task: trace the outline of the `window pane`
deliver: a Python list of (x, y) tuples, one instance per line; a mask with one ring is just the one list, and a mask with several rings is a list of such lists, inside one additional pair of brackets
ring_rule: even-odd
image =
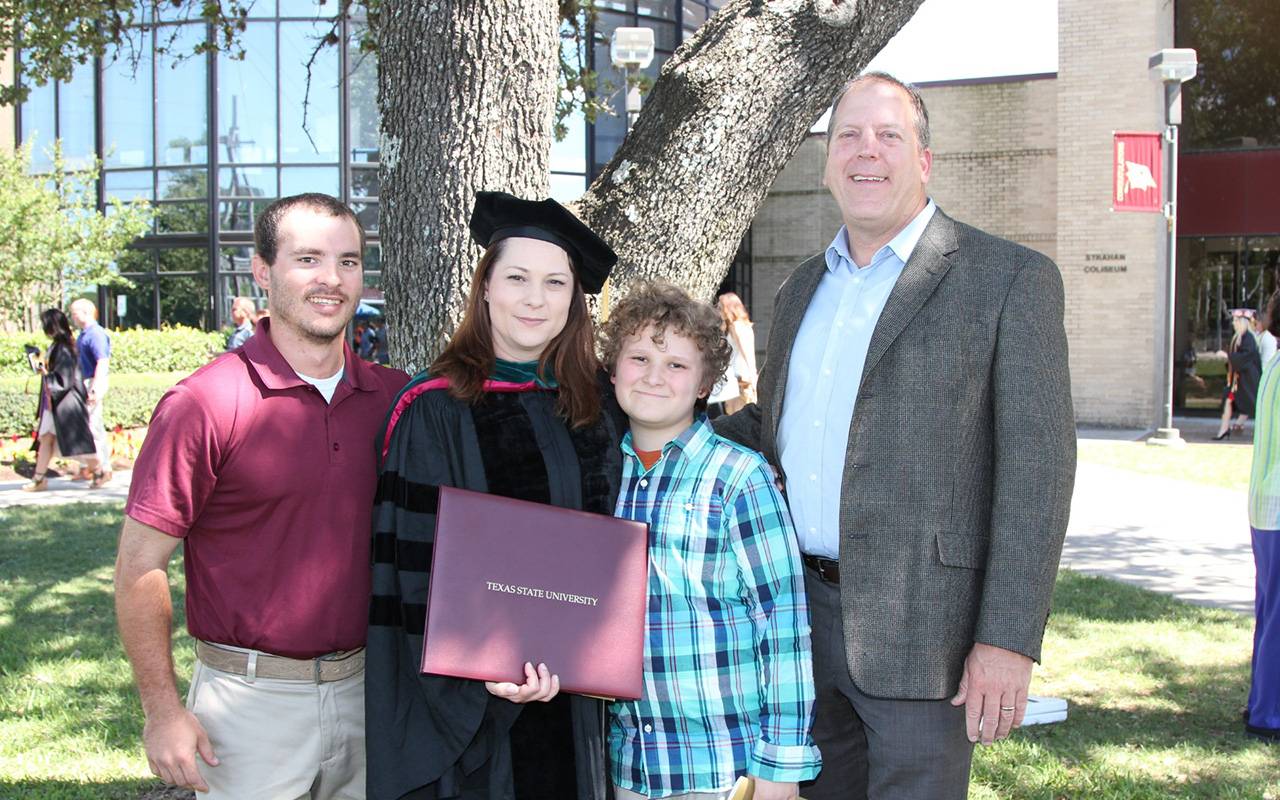
[(155, 254), (153, 250), (126, 249), (116, 260), (117, 271), (122, 274), (139, 273), (152, 273), (155, 268)]
[(352, 168), (351, 173), (351, 197), (367, 197), (376, 198), (379, 194), (379, 179), (377, 169), (363, 168)]
[[(636, 10), (638, 14), (665, 19), (674, 19), (675, 9), (675, 3), (670, 0), (638, 0), (636, 6)], [(641, 25), (647, 25), (648, 21), (641, 19)]]
[(55, 138), (55, 86), (51, 83), (41, 87), (32, 87), (27, 101), (22, 105), (21, 122), (21, 135), (23, 143), (32, 143), (32, 171), (38, 173), (46, 172), (51, 169), (52, 163), (47, 151), (51, 148)]
[(163, 165), (207, 163), (208, 126), (206, 57), (202, 55), (190, 55), (196, 44), (205, 40), (205, 25), (182, 25), (175, 29), (163, 28), (158, 34), (160, 43), (167, 47), (171, 54), (157, 57), (156, 135), (159, 151), (159, 163)]
[[(249, 272), (252, 268), (251, 261), (254, 250), (253, 246), (243, 245), (237, 246), (225, 246), (220, 249), (218, 268), (222, 273), (239, 272)], [(237, 289), (237, 293), (244, 293)]]
[(566, 137), (560, 141), (552, 141), (550, 159), (552, 170), (558, 172), (586, 172), (586, 125), (584, 113), (578, 111), (565, 120), (567, 131)]
[(363, 260), (364, 274), (364, 283), (366, 287), (381, 287), (382, 253), (380, 243), (369, 243), (366, 247)]
[(219, 197), (277, 197), (276, 171), (275, 167), (235, 167), (219, 169)]
[(378, 162), (378, 139), (379, 117), (376, 103), (377, 87), (377, 58), (371, 53), (360, 53), (359, 42), (364, 33), (363, 28), (354, 28), (348, 42), (348, 92), (351, 157), (352, 162), (374, 163)]
[(211, 313), (208, 280), (203, 276), (159, 278), (160, 319), (162, 324), (175, 325), (179, 324), (202, 329), (208, 327)]
[(95, 154), (94, 99), (94, 71), (93, 62), (74, 67), (72, 82), (60, 85), (58, 106), (59, 120), (59, 136), (62, 142), (63, 153), (72, 168), (85, 168)]
[(237, 60), (224, 53), (218, 56), (218, 156), (224, 163), (260, 163), (276, 161), (276, 67), (275, 24), (271, 22), (247, 23), (241, 39), (245, 54), (244, 60)]
[(219, 202), (219, 226), (221, 231), (252, 231), (256, 217), (273, 201), (269, 199), (263, 199), (251, 200), (244, 199)]
[[(285, 162), (337, 162), (339, 154), (340, 101), (339, 96), (339, 54), (336, 47), (325, 45), (316, 56), (310, 70), (310, 85), (308, 94), (308, 70), (306, 66), (320, 40), (329, 30), (329, 25), (322, 23), (289, 22), (280, 24), (281, 138), (281, 160)], [(305, 130), (303, 125), (304, 98), (307, 102)]]
[(703, 24), (708, 17), (708, 13), (706, 9), (697, 3), (691, 2), (683, 2), (684, 26), (691, 31), (695, 30)]
[(205, 233), (208, 229), (208, 206), (203, 202), (185, 202), (173, 203), (157, 203), (155, 209), (156, 229), (158, 233)]
[(135, 286), (131, 288), (112, 286), (107, 288), (108, 304), (107, 302), (107, 327), (126, 328), (140, 327), (149, 329), (157, 327), (154, 278), (131, 278)]
[(308, 192), (317, 192), (327, 194), (335, 197), (339, 195), (339, 173), (337, 168), (323, 167), (291, 167), (281, 169), (281, 196), (288, 196)]
[(248, 18), (270, 17), (275, 16), (277, 9), (277, 5), (276, 0), (253, 0), (248, 10)]
[(153, 165), (152, 127), (153, 117), (151, 33), (139, 35), (140, 49), (136, 70), (131, 60), (131, 51), (127, 45), (117, 48), (111, 61), (105, 61), (103, 69), (103, 99), (104, 162), (106, 166), (142, 167)]
[(251, 274), (223, 274), (220, 278), (222, 303), (219, 309), (219, 318), (217, 323), (219, 327), (229, 327), (233, 326), (230, 313), (231, 305), (236, 297), (246, 297), (253, 301), (256, 310), (262, 310), (267, 308), (267, 300), (265, 291), (260, 288), (254, 280)]
[(154, 200), (154, 189), (153, 185), (154, 173), (150, 170), (134, 170), (130, 171), (109, 171), (104, 173), (104, 192), (108, 198), (113, 197), (126, 201), (141, 197), (148, 200)]
[(322, 6), (318, 0), (279, 0), (279, 17), (301, 17), (312, 19), (323, 16), (332, 17), (337, 4), (331, 0)]
[(195, 272), (204, 273), (208, 271), (207, 252), (206, 248), (172, 248), (160, 250), (158, 257), (158, 268), (160, 272)]
[(183, 169), (181, 170), (159, 170), (157, 174), (159, 195), (158, 199), (162, 200), (187, 198), (198, 199), (205, 199), (208, 193), (207, 180), (207, 171), (203, 169)]
[(378, 232), (378, 203), (353, 203), (350, 205), (366, 231), (371, 232)]
[(551, 197), (562, 203), (566, 203), (578, 199), (586, 189), (586, 180), (584, 175), (551, 174), (550, 179), (550, 187)]

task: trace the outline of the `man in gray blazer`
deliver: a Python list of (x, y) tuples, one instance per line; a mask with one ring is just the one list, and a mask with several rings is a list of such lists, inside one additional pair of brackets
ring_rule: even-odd
[(811, 615), (817, 699), (814, 737), (823, 754), (824, 772), (801, 793), (809, 800), (848, 798), (931, 800), (966, 797), (973, 742), (993, 743), (1022, 722), (1033, 663), (1038, 659), (1068, 515), (1076, 463), (1060, 273), (1047, 257), (947, 218), (926, 195), (931, 166), (927, 112), (917, 92), (887, 75), (872, 72), (851, 82), (833, 104), (824, 181), (841, 209), (844, 225), (829, 248), (800, 265), (778, 292), (757, 404), (719, 422), (719, 432), (762, 451), (783, 475), (804, 558)]

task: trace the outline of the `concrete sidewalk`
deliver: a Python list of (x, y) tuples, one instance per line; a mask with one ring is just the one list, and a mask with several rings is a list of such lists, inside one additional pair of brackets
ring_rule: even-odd
[[(1102, 575), (1170, 594), (1188, 601), (1253, 613), (1254, 575), (1245, 493), (1090, 464), (1079, 464), (1070, 522), (1061, 565), (1088, 574)], [(64, 478), (51, 480), (47, 492), (27, 493), (20, 491), (22, 481), (0, 482), (0, 508), (18, 505), (47, 505), (72, 502), (122, 502), (127, 495), (131, 472), (117, 470), (112, 482), (101, 490), (90, 490), (85, 482), (74, 483)], [(1216, 427), (1215, 420), (1178, 420), (1185, 436), (1193, 441), (1206, 440)], [(1136, 441), (1144, 436), (1142, 431), (1080, 430), (1080, 439), (1106, 438)]]
[(115, 470), (111, 481), (100, 489), (90, 489), (88, 481), (74, 482), (66, 477), (50, 478), (47, 491), (27, 493), (20, 490), (27, 480), (0, 481), (0, 508), (31, 505), (56, 505), (68, 503), (89, 502), (97, 503), (122, 502), (127, 498), (131, 477), (131, 470)]

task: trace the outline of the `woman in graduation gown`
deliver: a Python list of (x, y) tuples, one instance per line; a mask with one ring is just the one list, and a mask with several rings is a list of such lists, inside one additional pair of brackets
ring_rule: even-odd
[(470, 221), (473, 238), (486, 249), (477, 267), (462, 322), (440, 358), (406, 387), (392, 408), (380, 445), (383, 449), (374, 515), (373, 585), (366, 667), (366, 730), (369, 797), (374, 800), (456, 798), (471, 800), (604, 800), (606, 789), (603, 707), (596, 699), (558, 694), (558, 681), (541, 665), (532, 665), (522, 686), (419, 674), (438, 486), (452, 486), (612, 515), (620, 469), (618, 418), (605, 407), (614, 400), (601, 381), (585, 294), (598, 292), (617, 258), (607, 244), (554, 200), (525, 201), (503, 193), (480, 192)]

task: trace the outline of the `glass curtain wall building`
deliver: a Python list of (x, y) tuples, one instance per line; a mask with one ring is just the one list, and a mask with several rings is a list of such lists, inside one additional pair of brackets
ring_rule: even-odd
[[(376, 57), (359, 51), (363, 27), (358, 19), (337, 24), (341, 46), (316, 47), (335, 25), (317, 0), (259, 0), (252, 5), (242, 37), (243, 61), (219, 52), (178, 58), (215, 33), (209, 25), (162, 14), (116, 53), (80, 67), (69, 82), (35, 88), (14, 115), (19, 143), (32, 143), (35, 172), (51, 167), (45, 150), (58, 138), (69, 161), (81, 164), (96, 153), (105, 169), (97, 191), (104, 208), (107, 197), (149, 199), (157, 211), (152, 231), (118, 260), (119, 269), (135, 286), (100, 290), (101, 317), (108, 327), (157, 327), (166, 323), (212, 328), (228, 325), (232, 298), (246, 295), (266, 304), (250, 273), (254, 216), (275, 198), (306, 191), (330, 193), (353, 206), (368, 235), (365, 299), (376, 306), (381, 300), (381, 247), (378, 235), (378, 111), (376, 107)], [(655, 29), (657, 57), (646, 73), (656, 79), (661, 63), (719, 7), (721, 0), (609, 0), (600, 2), (585, 55), (590, 66), (619, 85), (622, 81), (609, 62), (609, 35), (618, 26), (645, 26)], [(551, 194), (566, 201), (580, 195), (608, 161), (627, 133), (622, 91), (610, 99), (616, 114), (588, 123), (580, 114), (568, 121), (568, 136), (552, 146)], [(737, 282), (749, 281), (749, 265), (736, 268)]]

